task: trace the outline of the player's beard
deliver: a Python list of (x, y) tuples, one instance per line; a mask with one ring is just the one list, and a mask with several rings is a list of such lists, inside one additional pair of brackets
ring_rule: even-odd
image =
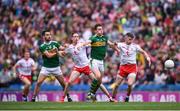
[(45, 38), (45, 42), (50, 42), (51, 41), (51, 37), (47, 37), (49, 38)]

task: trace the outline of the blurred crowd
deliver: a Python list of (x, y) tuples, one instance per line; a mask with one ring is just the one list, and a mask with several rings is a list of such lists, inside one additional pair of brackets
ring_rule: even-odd
[[(153, 64), (149, 67), (145, 58), (140, 53), (137, 57), (138, 63), (138, 70), (137, 85), (142, 84), (180, 84), (180, 0), (1, 0), (0, 3), (0, 84), (13, 83), (18, 81), (16, 75), (13, 75), (12, 68), (18, 59), (22, 58), (22, 52), (23, 48), (28, 47), (31, 53), (31, 56), (36, 62), (38, 69), (33, 78), (35, 82), (42, 63), (42, 58), (38, 48), (41, 43), (42, 43), (41, 32), (44, 28), (50, 28), (54, 39), (63, 44), (71, 37), (72, 32), (77, 32), (81, 33), (81, 39), (85, 41), (94, 34), (93, 27), (96, 23), (100, 23), (104, 25), (104, 31), (111, 41), (122, 42), (124, 38), (123, 35), (128, 32), (133, 32), (136, 36), (134, 42), (140, 45), (143, 49), (147, 51), (150, 56)], [(117, 73), (119, 65), (119, 60), (116, 54), (109, 47), (106, 59), (105, 72), (103, 79), (103, 84), (112, 84)], [(61, 68), (67, 81), (74, 63), (70, 57), (61, 58)], [(175, 68), (170, 70), (164, 69), (164, 61), (171, 58), (175, 63)], [(88, 84), (88, 77), (83, 76), (73, 84)], [(54, 77), (49, 77), (46, 82), (54, 83)]]

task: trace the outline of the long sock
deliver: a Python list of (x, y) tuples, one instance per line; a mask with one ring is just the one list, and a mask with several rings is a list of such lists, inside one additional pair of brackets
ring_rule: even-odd
[(98, 81), (99, 80), (94, 79), (92, 82), (90, 89), (90, 93), (91, 93), (95, 94), (100, 85)]

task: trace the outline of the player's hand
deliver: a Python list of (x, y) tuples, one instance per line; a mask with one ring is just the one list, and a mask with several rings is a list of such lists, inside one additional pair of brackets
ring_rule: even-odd
[(65, 45), (64, 43), (64, 46), (65, 48), (69, 46), (70, 45), (66, 43)]
[(64, 57), (66, 55), (65, 51), (60, 51), (58, 52), (60, 56)]
[(51, 49), (49, 52), (52, 53), (57, 53), (58, 51), (58, 49), (56, 48)]
[(119, 44), (116, 42), (114, 42), (114, 45), (117, 46)]

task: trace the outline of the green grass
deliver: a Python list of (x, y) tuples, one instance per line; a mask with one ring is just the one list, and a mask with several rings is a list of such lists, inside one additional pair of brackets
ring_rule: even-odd
[(97, 102), (93, 103), (89, 102), (74, 102), (70, 103), (66, 102), (65, 103), (51, 102), (0, 102), (0, 110), (37, 110), (74, 110), (180, 110), (180, 103), (154, 103), (156, 102), (149, 103), (135, 102), (125, 103), (119, 102), (119, 103), (101, 102)]

